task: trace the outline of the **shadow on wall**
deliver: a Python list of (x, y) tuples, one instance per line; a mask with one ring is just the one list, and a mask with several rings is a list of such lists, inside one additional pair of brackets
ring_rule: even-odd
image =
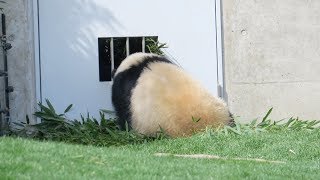
[[(114, 34), (120, 30), (124, 28), (120, 23), (114, 16), (112, 12), (106, 7), (109, 4), (93, 0), (58, 0), (62, 2), (60, 3), (55, 2), (55, 4), (59, 4), (59, 11), (68, 12), (69, 16), (64, 18), (68, 19), (63, 21), (62, 20), (63, 24), (57, 23), (61, 28), (60, 30), (67, 34), (64, 35), (64, 37), (71, 37), (64, 40), (68, 43), (61, 43), (70, 45), (70, 49), (75, 52), (87, 58), (96, 56), (97, 51), (93, 51), (93, 47), (97, 46), (97, 40), (98, 36), (106, 36), (111, 33)], [(68, 8), (73, 7), (70, 9)]]
[[(47, 14), (47, 12), (53, 11), (51, 7), (55, 7), (56, 15), (51, 17), (46, 17), (47, 22), (44, 22), (40, 20), (42, 24), (41, 28), (46, 32), (54, 32), (51, 34), (55, 34), (59, 33), (60, 37), (55, 37), (62, 41), (60, 45), (64, 46), (68, 45), (70, 47), (61, 47), (65, 49), (70, 49), (78, 54), (87, 58), (96, 56), (97, 52), (92, 48), (97, 46), (97, 40), (98, 36), (106, 36), (109, 34), (116, 34), (124, 28), (114, 16), (107, 6), (109, 4), (105, 1), (89, 0), (56, 0), (54, 1), (46, 1), (42, 4), (40, 3), (45, 1), (39, 1), (40, 18), (42, 17), (41, 14)], [(52, 23), (56, 24), (56, 26), (50, 25), (46, 26), (47, 23)], [(59, 22), (59, 19), (63, 19), (63, 20)]]
[[(78, 110), (70, 112), (71, 116), (78, 117), (80, 112), (88, 112), (93, 113), (99, 108), (111, 108), (111, 103), (110, 96), (106, 91), (109, 85), (105, 83), (99, 83), (98, 50), (98, 37), (104, 37), (123, 32), (125, 28), (115, 17), (109, 8), (108, 1), (94, 0), (57, 0), (53, 1), (49, 0), (41, 0), (39, 3), (40, 32), (41, 44), (40, 46), (41, 56), (42, 97), (50, 99), (55, 106), (63, 109), (72, 102)], [(92, 94), (99, 94), (99, 97)]]

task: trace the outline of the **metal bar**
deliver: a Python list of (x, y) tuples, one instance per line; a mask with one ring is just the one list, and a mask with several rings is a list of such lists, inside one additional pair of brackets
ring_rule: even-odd
[[(6, 41), (6, 19), (5, 14), (2, 13), (1, 15), (2, 25), (2, 35), (4, 38), (2, 40), (4, 44), (8, 43)], [(8, 72), (8, 68), (7, 55), (7, 50), (4, 45), (3, 47), (3, 51), (4, 65), (4, 71), (7, 72)], [(8, 107), (8, 110), (10, 106), (9, 99), (9, 94), (6, 90), (5, 97), (5, 103), (7, 109)], [(7, 90), (9, 85), (8, 84), (8, 76), (5, 76), (5, 89)], [(9, 110), (6, 114), (6, 116), (10, 117), (10, 113)]]
[(5, 20), (5, 14), (1, 13), (2, 29), (2, 35), (5, 36), (6, 34)]
[(215, 32), (216, 48), (215, 48), (217, 64), (217, 81), (221, 88), (221, 93), (220, 97), (226, 101), (228, 104), (227, 93), (226, 95), (225, 76), (225, 68), (224, 59), (223, 46), (224, 48), (223, 39), (223, 27), (222, 22), (223, 22), (222, 18), (223, 14), (222, 11), (223, 7), (222, 2), (224, 0), (216, 0), (215, 2), (214, 9), (215, 7), (214, 19), (215, 23), (214, 24)]
[(145, 37), (142, 37), (142, 52), (145, 53)]
[[(4, 119), (5, 120), (0, 119), (1, 124), (0, 125), (1, 130), (0, 132), (5, 132), (9, 127), (10, 112), (9, 93), (10, 91), (8, 90), (12, 88), (13, 87), (9, 87), (8, 77), (8, 73), (4, 78), (5, 90), (5, 106), (3, 109), (7, 110), (2, 112), (5, 114)], [(2, 33), (2, 37), (1, 42), (3, 46), (2, 45), (3, 53), (4, 65), (4, 69), (3, 71), (7, 73), (8, 71), (7, 53), (8, 47), (7, 49), (6, 31), (6, 19), (5, 14), (1, 13), (1, 17)], [(6, 133), (1, 133), (4, 134)]]
[(111, 69), (112, 73), (115, 67), (114, 66), (115, 63), (114, 62), (114, 38), (110, 38), (110, 50), (111, 64)]
[(130, 50), (129, 41), (129, 37), (127, 37), (126, 40), (126, 56), (129, 56), (130, 54)]

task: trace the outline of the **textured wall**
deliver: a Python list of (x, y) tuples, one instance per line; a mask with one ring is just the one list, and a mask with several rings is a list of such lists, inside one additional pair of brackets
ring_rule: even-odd
[(293, 116), (298, 116), (304, 119), (320, 119), (320, 113), (319, 109), (320, 97), (320, 1), (314, 0), (223, 0), (224, 39), (226, 75), (226, 86), (229, 104), (233, 112), (245, 119), (250, 120), (256, 117), (262, 117), (269, 107), (274, 107), (272, 117), (277, 118), (285, 118)]
[(35, 93), (35, 84), (33, 40), (33, 26), (32, 7), (31, 0), (5, 0), (7, 4), (3, 5), (4, 9), (7, 19), (7, 28), (8, 42), (12, 44), (12, 49), (8, 50), (9, 81), (9, 85), (14, 86), (14, 92), (10, 94), (11, 122), (26, 121), (26, 115), (29, 115), (32, 119), (32, 114), (34, 110), (36, 102)]
[[(237, 0), (223, 0), (223, 6), (225, 65), (226, 88), (231, 109), (236, 115), (240, 115), (244, 119), (250, 120), (256, 117), (262, 117), (269, 107), (274, 107), (273, 117), (281, 119), (292, 116), (298, 116), (305, 119), (313, 119), (320, 118), (318, 107), (320, 103), (320, 29), (320, 0), (247, 0), (243, 1)], [(9, 36), (9, 41), (13, 47), (8, 53), (9, 73), (9, 83), (14, 86), (15, 90), (10, 96), (12, 121), (24, 121), (26, 115), (31, 115), (34, 111), (36, 102), (35, 91), (35, 82), (33, 44), (33, 32), (32, 7), (31, 0), (5, 0), (4, 11), (7, 16), (7, 32)]]
[[(4, 83), (5, 85), (4, 77), (0, 77), (0, 109), (4, 109), (5, 105), (5, 90)], [(6, 129), (6, 124), (4, 118), (4, 114), (0, 114), (0, 136), (1, 134), (1, 130)], [(0, 70), (4, 70), (4, 64), (3, 53), (2, 48), (0, 48)]]

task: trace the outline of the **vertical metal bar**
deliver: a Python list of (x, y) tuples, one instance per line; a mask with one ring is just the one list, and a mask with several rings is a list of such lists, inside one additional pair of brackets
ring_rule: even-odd
[(7, 51), (6, 46), (5, 46), (7, 42), (6, 41), (6, 19), (5, 14), (2, 13), (1, 15), (2, 25), (2, 37), (4, 38), (2, 42), (3, 44), (2, 48), (3, 47), (4, 65), (4, 71), (7, 72), (7, 76), (5, 76), (5, 99), (6, 109), (8, 110), (6, 114), (7, 118), (6, 116), (7, 120), (10, 116), (9, 108), (10, 106), (9, 101), (9, 97), (8, 86), (9, 88), (8, 81), (8, 68), (7, 55)]
[(142, 37), (142, 52), (145, 53), (145, 37)]
[[(37, 91), (39, 92), (36, 92), (38, 97), (37, 100), (41, 103), (43, 102), (42, 89), (43, 85), (42, 78), (43, 73), (41, 58), (41, 40), (40, 31), (41, 33), (40, 24), (40, 8), (39, 10), (40, 4), (40, 0), (36, 0), (36, 3), (34, 0), (34, 10), (36, 14), (34, 16), (36, 17), (35, 22), (34, 28), (35, 34), (34, 33), (35, 41), (36, 41), (35, 44), (37, 47), (36, 49), (38, 53), (37, 54), (35, 58), (36, 63), (36, 67), (38, 70), (36, 73), (36, 77), (38, 82), (40, 82), (36, 85), (37, 87)], [(37, 118), (37, 122), (41, 122), (41, 118)]]
[(217, 82), (221, 92), (220, 93), (220, 97), (226, 101), (228, 104), (227, 93), (226, 95), (225, 76), (224, 60), (223, 45), (223, 34), (222, 15), (222, 1), (224, 0), (216, 0), (214, 4), (214, 12), (215, 10), (214, 16), (215, 20), (214, 18), (215, 24), (214, 22), (215, 34), (216, 46), (215, 50), (216, 54), (217, 74)]
[(6, 34), (5, 21), (5, 14), (1, 13), (2, 29), (2, 35), (5, 36)]
[(111, 70), (113, 71), (115, 67), (114, 66), (115, 62), (114, 64), (114, 38), (110, 38), (110, 50), (111, 64)]
[(1, 40), (3, 52), (4, 66), (4, 72), (6, 72), (7, 74), (4, 78), (5, 88), (5, 106), (4, 108), (5, 112), (5, 116), (4, 121), (1, 122), (1, 131), (4, 132), (9, 129), (10, 110), (9, 112), (10, 107), (9, 100), (9, 94), (8, 75), (8, 71), (7, 54), (7, 49), (6, 44), (7, 46), (6, 35), (6, 21), (5, 14), (1, 13), (1, 17), (2, 33), (2, 38)]
[(126, 55), (129, 56), (130, 52), (129, 39), (129, 37), (127, 37), (126, 40)]

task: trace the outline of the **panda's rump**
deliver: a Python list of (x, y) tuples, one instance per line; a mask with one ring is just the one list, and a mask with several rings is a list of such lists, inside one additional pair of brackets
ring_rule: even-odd
[[(189, 134), (193, 130), (205, 123), (209, 124), (208, 119), (215, 118), (216, 114), (206, 110), (214, 108), (211, 101), (212, 97), (201, 85), (181, 69), (175, 65), (166, 63), (157, 62), (151, 64), (144, 70), (139, 78), (136, 86), (133, 90), (131, 98), (132, 127), (141, 133), (148, 134), (155, 132), (161, 127), (168, 133), (172, 135), (184, 133)], [(197, 118), (201, 118), (203, 121), (196, 124), (192, 121), (192, 117)]]

